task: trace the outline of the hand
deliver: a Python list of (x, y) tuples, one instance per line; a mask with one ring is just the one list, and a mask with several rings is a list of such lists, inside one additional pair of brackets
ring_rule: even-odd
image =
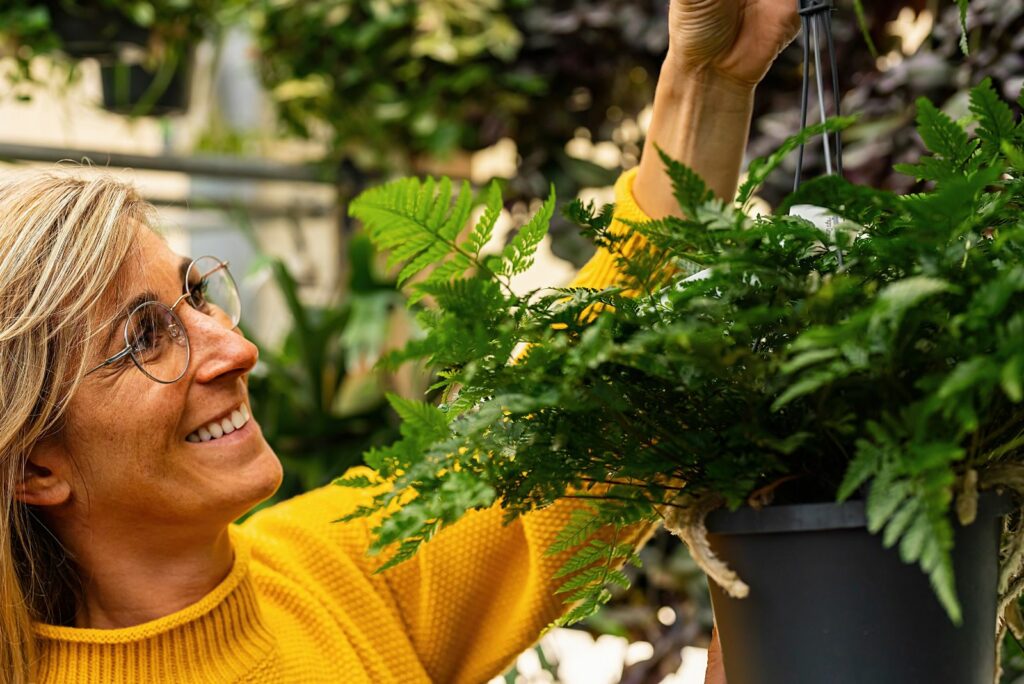
[(669, 15), (669, 64), (674, 64), (686, 73), (710, 73), (751, 88), (761, 80), (776, 57), (793, 39), (799, 31), (800, 23), (797, 7), (798, 0), (672, 0)]
[(717, 632), (717, 628), (713, 628), (712, 639), (708, 653), (708, 661), (704, 684), (727, 684), (722, 657), (720, 641)]

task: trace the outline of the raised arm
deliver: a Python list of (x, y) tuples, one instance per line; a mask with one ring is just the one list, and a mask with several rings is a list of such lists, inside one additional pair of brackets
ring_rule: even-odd
[(695, 170), (720, 197), (728, 199), (734, 195), (748, 137), (754, 88), (762, 79), (775, 58), (795, 36), (799, 28), (796, 0), (672, 0), (669, 17), (670, 45), (658, 82), (651, 122), (634, 187), (634, 195), (640, 208), (653, 218), (678, 213), (678, 206), (672, 196), (670, 183), (654, 147), (658, 146), (670, 156)]
[[(656, 147), (699, 173), (718, 196), (730, 199), (735, 193), (749, 132), (754, 90), (780, 51), (792, 40), (800, 27), (796, 0), (671, 0), (669, 21), (670, 47), (659, 76), (650, 126), (638, 169), (625, 173), (616, 185), (616, 218), (639, 222), (680, 212)], [(614, 257), (602, 249), (582, 268), (571, 285), (600, 288), (614, 284), (620, 277)], [(646, 241), (637, 233), (622, 245), (626, 252), (642, 248)], [(612, 229), (621, 234), (630, 229), (618, 219)]]

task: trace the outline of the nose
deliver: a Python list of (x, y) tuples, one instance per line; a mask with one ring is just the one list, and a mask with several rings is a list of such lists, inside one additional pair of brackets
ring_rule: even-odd
[(231, 329), (229, 320), (223, 316), (218, 317), (205, 314), (189, 307), (182, 307), (179, 315), (183, 320), (188, 331), (191, 356), (191, 364), (196, 382), (207, 383), (225, 377), (237, 377), (249, 372), (255, 366), (258, 359), (258, 348), (244, 336), (237, 327)]

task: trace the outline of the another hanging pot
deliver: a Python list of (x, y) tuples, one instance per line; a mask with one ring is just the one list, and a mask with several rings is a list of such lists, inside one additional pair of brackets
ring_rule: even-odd
[(67, 2), (60, 0), (44, 0), (49, 13), (51, 28), (61, 39), (61, 49), (69, 56), (75, 58), (95, 57), (99, 58), (115, 56), (121, 48), (127, 45), (144, 46), (148, 43), (150, 35), (149, 30), (132, 22), (119, 13), (104, 10), (94, 6), (83, 6), (79, 3)]
[(190, 103), (191, 80), (194, 58), (194, 46), (187, 46), (168, 53), (152, 70), (140, 63), (131, 63), (120, 61), (101, 65), (101, 73), (104, 108), (110, 111), (131, 116), (180, 114), (187, 110)]
[(711, 547), (750, 587), (749, 597), (733, 599), (712, 582), (711, 595), (729, 684), (991, 684), (994, 674), (997, 589), (1001, 519), (1011, 508), (1007, 500), (987, 491), (980, 496), (976, 522), (965, 527), (956, 522), (953, 561), (958, 596), (963, 612), (963, 625), (956, 627), (941, 606), (921, 568), (901, 562), (897, 548), (884, 549), (880, 537), (867, 532), (863, 501), (766, 507), (760, 510), (716, 511), (706, 519)]

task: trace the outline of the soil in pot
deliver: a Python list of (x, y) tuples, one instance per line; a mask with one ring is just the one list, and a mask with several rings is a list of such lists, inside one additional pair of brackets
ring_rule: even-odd
[(729, 684), (992, 684), (994, 669), (997, 586), (1001, 516), (1010, 510), (1009, 500), (987, 492), (980, 497), (977, 521), (966, 527), (955, 524), (954, 568), (964, 624), (955, 627), (938, 601), (925, 574), (915, 565), (903, 564), (896, 548), (884, 548), (880, 537), (867, 532), (863, 502), (770, 506), (761, 510), (716, 511), (707, 518), (711, 547), (750, 587), (749, 597), (735, 600), (711, 582), (711, 593)]

